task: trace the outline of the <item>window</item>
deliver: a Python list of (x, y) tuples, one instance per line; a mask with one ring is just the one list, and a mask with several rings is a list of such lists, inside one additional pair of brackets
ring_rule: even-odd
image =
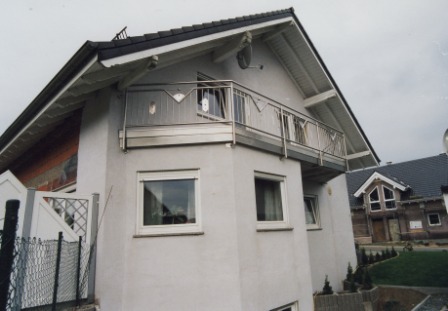
[(277, 308), (276, 308), (270, 311), (298, 311), (298, 306), (297, 302), (293, 302), (295, 303), (290, 304)]
[(369, 195), (370, 208), (372, 211), (376, 211), (381, 209), (380, 201), (379, 197), (378, 190), (376, 187)]
[(213, 81), (207, 82), (213, 79), (203, 74), (198, 74), (198, 81), (202, 82), (198, 84), (197, 91), (197, 108), (199, 113), (219, 118), (225, 118), (225, 95), (224, 97), (225, 88), (221, 86), (217, 83), (211, 82)]
[(395, 201), (394, 192), (390, 189), (384, 186), (383, 185), (384, 200), (386, 209), (394, 209), (396, 208)]
[(437, 226), (441, 225), (440, 218), (439, 214), (437, 213), (431, 213), (433, 214), (428, 214), (428, 222), (430, 226)]
[(258, 227), (258, 229), (272, 229), (286, 227), (288, 219), (286, 210), (285, 182), (285, 177), (256, 172), (255, 177), (255, 184), (256, 204)]
[(320, 228), (320, 222), (318, 210), (317, 197), (315, 196), (305, 196), (304, 199), (305, 210), (305, 214), (307, 229), (316, 229)]
[(199, 232), (201, 227), (200, 221), (199, 182), (199, 170), (187, 170), (185, 171), (145, 172), (138, 173), (138, 198), (139, 202), (138, 223), (137, 234), (143, 234), (191, 233), (194, 232)]
[(414, 220), (416, 221), (410, 221), (410, 229), (422, 229), (422, 222), (418, 220)]

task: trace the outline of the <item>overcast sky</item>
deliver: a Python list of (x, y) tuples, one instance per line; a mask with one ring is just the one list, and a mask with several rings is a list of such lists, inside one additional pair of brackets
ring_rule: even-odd
[(16, 1), (1, 1), (0, 6), (1, 45), (0, 54), (0, 92), (2, 96), (0, 103), (0, 134), (6, 129), (38, 94), (86, 40), (99, 41), (109, 40), (125, 26), (131, 36), (216, 20), (292, 7), (342, 92), (372, 145), (384, 164), (388, 161), (399, 162), (435, 155), (443, 152), (442, 137), (448, 125), (448, 0), (326, 0), (218, 0), (126, 0), (95, 1), (91, 0), (20, 0)]

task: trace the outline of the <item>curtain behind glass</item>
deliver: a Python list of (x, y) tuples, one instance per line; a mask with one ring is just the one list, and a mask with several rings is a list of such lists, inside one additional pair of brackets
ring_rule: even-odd
[(276, 181), (261, 179), (255, 179), (256, 194), (257, 216), (257, 221), (283, 221), (282, 202), (281, 195), (280, 182)]

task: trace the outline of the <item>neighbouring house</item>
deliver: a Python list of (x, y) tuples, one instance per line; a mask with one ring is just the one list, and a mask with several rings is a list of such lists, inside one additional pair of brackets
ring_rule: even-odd
[[(344, 98), (294, 13), (293, 8), (278, 11), (229, 19), (133, 37), (122, 36), (107, 42), (86, 42), (0, 138), (0, 171), (14, 176), (28, 188), (33, 187), (39, 192), (73, 196), (97, 193), (99, 218), (96, 243), (95, 300), (102, 310), (313, 310), (313, 293), (322, 289), (326, 274), (335, 291), (341, 289), (348, 262), (356, 262), (345, 174), (348, 169), (360, 169), (377, 165), (379, 160)], [(78, 214), (56, 210), (69, 226), (79, 218)]]
[(347, 183), (354, 235), (357, 242), (362, 243), (409, 240), (416, 240), (448, 238), (448, 221), (447, 210), (448, 198), (445, 194), (448, 183), (448, 157), (445, 153), (436, 156), (351, 172), (347, 173)]

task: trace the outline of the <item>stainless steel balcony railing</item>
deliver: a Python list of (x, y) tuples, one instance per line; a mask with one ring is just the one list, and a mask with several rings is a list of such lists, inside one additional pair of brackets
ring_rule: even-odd
[(157, 84), (136, 85), (126, 93), (126, 105), (123, 131), (126, 138), (126, 128), (161, 126), (215, 123), (229, 124), (232, 128), (234, 144), (236, 140), (236, 132), (241, 131), (248, 131), (281, 140), (286, 154), (288, 144), (305, 146), (324, 154), (329, 154), (343, 159), (346, 154), (344, 134), (318, 121), (253, 90), (245, 87), (233, 81), (221, 80), (219, 81), (203, 81)]

